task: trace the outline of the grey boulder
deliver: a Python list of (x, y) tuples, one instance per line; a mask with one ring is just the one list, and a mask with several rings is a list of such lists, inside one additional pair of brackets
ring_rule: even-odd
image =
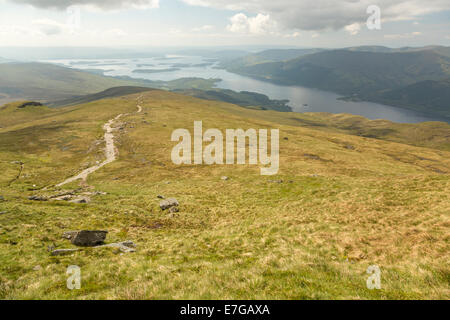
[(179, 206), (179, 202), (174, 198), (170, 198), (165, 200), (164, 200), (160, 202), (160, 207), (162, 210), (166, 210), (173, 207), (177, 207)]
[(71, 243), (77, 246), (91, 247), (103, 244), (106, 238), (108, 231), (97, 231), (83, 230), (76, 233), (76, 234), (71, 237)]

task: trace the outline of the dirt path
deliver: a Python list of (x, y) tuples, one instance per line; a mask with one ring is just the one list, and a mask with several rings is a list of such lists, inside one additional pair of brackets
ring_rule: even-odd
[[(105, 152), (106, 160), (99, 164), (88, 168), (83, 171), (77, 175), (72, 177), (55, 186), (60, 187), (66, 184), (79, 180), (86, 181), (88, 176), (99, 169), (108, 164), (116, 160), (118, 152), (114, 144), (114, 137), (113, 132), (115, 129), (111, 127), (117, 120), (124, 116), (128, 115), (130, 114), (120, 114), (107, 122), (103, 127), (105, 132), (104, 139), (106, 143)], [(137, 107), (138, 109), (137, 113), (142, 113), (142, 108), (138, 103)], [(140, 98), (137, 99), (140, 100)]]
[(20, 165), (20, 166), (18, 174), (14, 179), (9, 182), (7, 186), (9, 187), (12, 184), (19, 179), (24, 169), (24, 163), (20, 161), (19, 161), (16, 163)]

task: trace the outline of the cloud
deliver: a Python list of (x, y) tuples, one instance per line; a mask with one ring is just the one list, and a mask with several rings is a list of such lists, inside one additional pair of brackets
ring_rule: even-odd
[(361, 28), (361, 25), (358, 23), (355, 23), (348, 25), (344, 27), (345, 30), (352, 35), (354, 35), (358, 34)]
[[(330, 30), (335, 30), (342, 29), (355, 23), (362, 24), (366, 22), (369, 16), (366, 12), (368, 6), (374, 4), (374, 0), (316, 0), (314, 1), (306, 0), (194, 0), (182, 0), (190, 5), (210, 7), (232, 10), (249, 14), (261, 14), (264, 16), (269, 16), (272, 20), (277, 22), (280, 27), (287, 29), (294, 29), (311, 31)], [(446, 0), (378, 0), (375, 2), (380, 8), (383, 21), (393, 21), (414, 19), (427, 14), (446, 10), (450, 10), (450, 1)]]
[(406, 39), (411, 38), (422, 35), (422, 33), (420, 32), (410, 32), (412, 33), (394, 34), (390, 34), (384, 35), (384, 38), (391, 39)]
[(10, 2), (20, 4), (26, 4), (31, 5), (38, 8), (51, 9), (63, 10), (75, 5), (96, 7), (98, 8), (107, 10), (125, 8), (136, 8), (140, 9), (159, 8), (159, 0), (7, 0)]
[(263, 35), (264, 34), (273, 33), (276, 28), (276, 23), (271, 19), (269, 15), (258, 14), (254, 17), (248, 17), (243, 13), (239, 13), (230, 18), (231, 24), (227, 26), (227, 30), (237, 33), (246, 33)]
[(104, 36), (117, 38), (118, 37), (125, 37), (129, 35), (124, 31), (123, 30), (118, 28), (115, 28), (113, 29), (108, 30), (103, 33)]
[(37, 28), (41, 33), (48, 36), (61, 34), (62, 33), (66, 30), (67, 30), (67, 26), (64, 24), (59, 23), (53, 20), (47, 19), (38, 19), (40, 20), (36, 20), (32, 21), (33, 26)]
[(202, 25), (204, 26), (193, 28), (192, 31), (195, 32), (199, 32), (210, 31), (214, 29), (215, 27), (211, 25)]

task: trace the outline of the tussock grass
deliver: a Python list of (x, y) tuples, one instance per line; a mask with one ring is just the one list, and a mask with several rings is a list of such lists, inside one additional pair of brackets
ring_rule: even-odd
[[(143, 113), (122, 118), (124, 129), (117, 132), (118, 159), (90, 176), (82, 191), (97, 190), (108, 194), (94, 196), (90, 204), (75, 204), (64, 202), (34, 202), (26, 199), (33, 194), (49, 195), (59, 193), (52, 186), (102, 158), (102, 124), (118, 114), (135, 111), (137, 95), (99, 101), (79, 106), (40, 112), (29, 118), (11, 106), (0, 111), (0, 122), (8, 119), (0, 130), (0, 194), (7, 200), (0, 203), (0, 236), (0, 298), (7, 299), (444, 299), (450, 298), (448, 258), (450, 191), (450, 152), (443, 150), (408, 145), (406, 133), (395, 142), (347, 134), (325, 116), (269, 112), (250, 110), (224, 103), (202, 100), (162, 91), (152, 91), (143, 94)], [(280, 128), (280, 173), (275, 177), (260, 176), (258, 166), (175, 166), (170, 159), (172, 130), (179, 128), (193, 129), (194, 120), (203, 120), (203, 128)], [(77, 229), (109, 229), (107, 242), (133, 240), (138, 246), (136, 253), (121, 255), (113, 249), (85, 249), (68, 256), (51, 257), (46, 247), (71, 248), (70, 242), (61, 238), (62, 232)], [(66, 268), (70, 265), (80, 265), (82, 274), (82, 289), (71, 291), (66, 288)], [(181, 212), (174, 217), (160, 211), (158, 194), (179, 199)], [(373, 264), (380, 265), (382, 290), (368, 290), (366, 268)], [(22, 161), (25, 167), (21, 177), (9, 186), (5, 185), (17, 174), (18, 166), (11, 161)], [(67, 190), (79, 188), (78, 182), (63, 187)], [(291, 118), (322, 124), (313, 126)], [(405, 131), (422, 127), (402, 126)], [(225, 182), (219, 178), (225, 175), (231, 179)], [(36, 264), (43, 268), (34, 272)], [(283, 183), (269, 182), (282, 179)]]

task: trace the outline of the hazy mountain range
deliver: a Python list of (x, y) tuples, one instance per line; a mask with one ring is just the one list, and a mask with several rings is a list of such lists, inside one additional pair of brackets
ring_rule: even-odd
[[(379, 46), (361, 46), (339, 49), (326, 49), (320, 48), (270, 49), (252, 53), (245, 50), (215, 50), (197, 49), (173, 50), (172, 54), (201, 55), (212, 61), (220, 61), (218, 68), (223, 68), (231, 72), (284, 85), (296, 85), (340, 93), (343, 99), (353, 101), (365, 100), (415, 110), (427, 115), (450, 119), (450, 48), (441, 46), (390, 48)], [(244, 106), (255, 106), (265, 109), (284, 111), (290, 110), (285, 101), (271, 100), (266, 96), (248, 92), (237, 92), (213, 88), (216, 80), (193, 78), (169, 81), (153, 81), (123, 77), (105, 77), (98, 70), (94, 73), (49, 64), (12, 62), (11, 59), (0, 58), (0, 102), (4, 103), (18, 98), (42, 101), (61, 101), (80, 98), (84, 95), (91, 95), (113, 87), (148, 87), (179, 91), (191, 96), (234, 103)], [(137, 57), (141, 56), (162, 57), (160, 52), (133, 51), (125, 50), (99, 51), (100, 56), (120, 56)], [(79, 52), (82, 58), (92, 57), (93, 48), (73, 48), (69, 51), (61, 49), (53, 51), (53, 55), (72, 56)], [(47, 51), (41, 48), (37, 53), (44, 57)], [(10, 52), (3, 47), (0, 52)]]
[[(406, 48), (394, 49), (377, 46), (365, 46), (348, 48), (336, 50), (322, 50), (318, 49), (290, 51), (276, 51), (270, 50), (223, 62), (222, 66), (231, 72), (285, 85), (297, 85), (330, 91), (346, 95), (348, 99), (358, 99), (379, 102), (445, 117), (450, 117), (450, 101), (448, 97), (448, 79), (450, 75), (450, 47), (433, 46), (418, 48)], [(417, 92), (422, 92), (418, 101)], [(290, 58), (295, 54), (299, 54), (297, 58)], [(432, 86), (432, 91), (426, 90)]]

